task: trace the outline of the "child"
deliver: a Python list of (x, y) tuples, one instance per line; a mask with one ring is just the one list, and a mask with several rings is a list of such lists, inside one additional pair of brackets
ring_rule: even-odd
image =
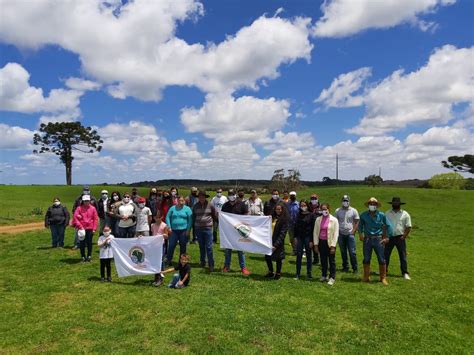
[(100, 264), (101, 282), (105, 282), (105, 270), (107, 270), (107, 281), (110, 282), (112, 281), (111, 276), (111, 261), (113, 258), (113, 253), (110, 245), (110, 241), (115, 237), (109, 232), (111, 231), (109, 226), (105, 226), (103, 230), (103, 235), (100, 236), (98, 240), (98, 245), (100, 249)]
[[(168, 238), (169, 229), (166, 223), (163, 222), (161, 218), (161, 213), (158, 209), (155, 219), (156, 222), (151, 225), (151, 233), (152, 237), (155, 236), (162, 236), (164, 240), (163, 247), (162, 270), (166, 260), (166, 247), (165, 242)], [(163, 280), (164, 276), (162, 273), (157, 273), (153, 282), (152, 285), (157, 287), (163, 284)]]
[(174, 274), (172, 279), (167, 288), (175, 288), (180, 289), (185, 287), (189, 285), (190, 279), (191, 270), (189, 262), (190, 258), (188, 254), (182, 254), (180, 258), (180, 262), (174, 269), (170, 268), (164, 272), (169, 272), (174, 270), (180, 272)]
[(145, 206), (146, 200), (142, 197), (137, 198), (138, 206), (135, 212), (137, 217), (137, 221), (136, 228), (135, 237), (147, 236), (151, 235), (149, 234), (150, 228), (150, 224), (152, 220), (152, 214), (150, 208)]

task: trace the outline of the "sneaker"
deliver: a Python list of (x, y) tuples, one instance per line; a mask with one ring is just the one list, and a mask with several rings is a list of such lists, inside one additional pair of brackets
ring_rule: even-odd
[(108, 277), (107, 280), (107, 282), (112, 282), (112, 281), (111, 277)]
[(313, 279), (312, 274), (310, 273), (307, 274), (307, 279)]
[(90, 262), (91, 262), (92, 258), (91, 260), (91, 256), (88, 256), (87, 261)]
[(335, 280), (336, 279), (331, 278), (330, 278), (328, 282), (328, 285), (332, 286), (333, 284), (334, 286)]
[(326, 282), (327, 280), (327, 278), (323, 276), (320, 278), (321, 283), (322, 282)]
[(154, 286), (157, 287), (161, 286), (164, 282), (164, 280), (162, 279), (160, 279), (153, 283)]
[(105, 282), (105, 278), (101, 277), (100, 281), (103, 282)]
[(224, 267), (222, 270), (223, 273), (228, 273), (230, 271), (229, 267), (225, 266)]
[(241, 269), (242, 274), (245, 276), (249, 276), (250, 274), (249, 270), (245, 267)]
[(82, 262), (85, 263), (86, 262), (86, 258), (84, 257), (82, 257)]
[(299, 280), (300, 279), (300, 275), (295, 275), (294, 280)]
[(275, 274), (272, 272), (268, 272), (265, 276), (265, 278), (274, 278)]
[(77, 245), (74, 245), (72, 248), (72, 250), (75, 250), (79, 249)]
[(410, 278), (409, 274), (405, 273), (403, 276), (405, 280), (411, 280), (411, 276)]
[(275, 280), (279, 280), (281, 278), (281, 274), (277, 273), (275, 273), (274, 278)]

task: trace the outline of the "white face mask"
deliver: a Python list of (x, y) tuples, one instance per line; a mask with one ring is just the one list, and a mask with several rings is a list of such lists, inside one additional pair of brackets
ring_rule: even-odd
[(218, 198), (222, 197), (222, 193), (221, 192), (217, 192), (219, 193), (216, 193), (216, 195)]
[(347, 201), (343, 201), (342, 204), (343, 207), (349, 207), (349, 202)]
[(377, 210), (377, 206), (373, 205), (369, 205), (369, 211), (373, 211), (372, 212)]
[(323, 216), (328, 216), (329, 215), (329, 211), (327, 210), (322, 210), (321, 212)]
[(301, 209), (304, 213), (305, 212), (308, 210), (308, 207), (301, 207)]
[(312, 199), (314, 200), (311, 200), (312, 205), (317, 205), (318, 204), (318, 200), (316, 199)]
[(106, 237), (108, 237), (110, 234), (110, 232), (105, 232), (102, 234)]
[(59, 201), (55, 201), (54, 204), (56, 206), (58, 206), (62, 203)]
[(108, 196), (107, 194), (102, 194), (102, 199), (105, 200), (109, 197)]
[(145, 206), (145, 204), (144, 203), (140, 203), (137, 205), (141, 208), (144, 208)]
[(276, 200), (279, 198), (279, 195), (272, 195), (272, 197), (275, 201)]
[(124, 197), (123, 200), (123, 202), (127, 204), (128, 203), (130, 202), (130, 197)]
[(228, 197), (229, 201), (235, 201), (236, 200), (236, 196), (235, 195), (231, 195), (229, 196)]
[(116, 194), (114, 197), (113, 195), (113, 199), (116, 201), (118, 201), (119, 198)]
[(177, 192), (176, 194), (176, 191), (172, 191), (171, 194), (172, 196), (176, 196)]

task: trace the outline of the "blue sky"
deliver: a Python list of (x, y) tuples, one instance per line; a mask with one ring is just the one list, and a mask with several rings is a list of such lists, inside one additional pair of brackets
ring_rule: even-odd
[(294, 1), (111, 1), (25, 1), (1, 0), (0, 29), (0, 125), (5, 137), (0, 144), (0, 183), (56, 184), (65, 182), (64, 168), (55, 156), (33, 155), (32, 136), (42, 122), (79, 120), (85, 125), (95, 127), (104, 139), (104, 148), (101, 153), (77, 156), (73, 168), (73, 183), (128, 182), (169, 178), (270, 178), (274, 169), (298, 167), (304, 180), (319, 180), (325, 176), (335, 177), (334, 156), (340, 155), (340, 178), (359, 179), (382, 169), (384, 179), (426, 178), (436, 173), (447, 172), (439, 162), (449, 156), (473, 153), (474, 139), (474, 2), (466, 0), (420, 0), (380, 1), (370, 0)]

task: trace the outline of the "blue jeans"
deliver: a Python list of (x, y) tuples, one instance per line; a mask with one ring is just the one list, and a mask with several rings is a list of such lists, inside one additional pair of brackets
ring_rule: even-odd
[[(227, 268), (229, 268), (231, 263), (232, 249), (225, 249), (225, 261), (224, 266)], [(240, 251), (238, 251), (239, 265), (241, 269), (245, 268), (245, 257), (244, 252)]]
[(50, 227), (52, 239), (52, 247), (64, 247), (65, 224), (51, 224)]
[(122, 238), (133, 238), (135, 237), (135, 233), (136, 225), (129, 227), (118, 227), (119, 233), (119, 237)]
[(312, 261), (313, 263), (312, 254), (312, 249), (309, 244), (312, 242), (312, 236), (308, 236), (303, 238), (295, 238), (297, 255), (296, 262), (296, 275), (300, 275), (301, 271), (303, 254), (303, 250), (306, 250), (306, 261), (307, 273), (309, 276), (312, 272)]
[(382, 242), (382, 237), (380, 236), (371, 238), (366, 236), (363, 242), (364, 243), (363, 252), (364, 257), (363, 264), (370, 265), (371, 261), (372, 250), (374, 250), (378, 259), (379, 265), (385, 265), (384, 248)]
[(338, 241), (341, 253), (342, 261), (342, 265), (343, 269), (347, 270), (349, 269), (348, 264), (347, 252), (349, 252), (350, 260), (352, 268), (354, 271), (358, 270), (358, 267), (356, 251), (356, 243), (354, 235), (347, 235), (339, 234)]
[(168, 240), (167, 260), (168, 264), (171, 264), (176, 246), (179, 241), (180, 251), (180, 255), (185, 254), (188, 241), (187, 230), (173, 230)]
[(175, 288), (180, 289), (186, 287), (183, 283), (183, 285), (178, 285), (178, 283), (180, 280), (180, 278), (179, 273), (175, 273), (173, 276), (173, 278), (170, 282), (168, 286), (168, 288)]
[(213, 246), (212, 239), (212, 228), (196, 228), (195, 231), (197, 239), (199, 244), (200, 254), (200, 263), (205, 265), (206, 257), (206, 253), (207, 255), (209, 268), (214, 266), (214, 262), (212, 244)]

